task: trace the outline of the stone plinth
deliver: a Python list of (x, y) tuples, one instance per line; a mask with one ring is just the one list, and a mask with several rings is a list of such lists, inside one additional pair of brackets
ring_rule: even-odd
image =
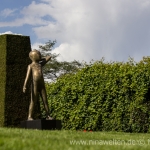
[(32, 129), (47, 130), (56, 130), (54, 129), (59, 130), (62, 128), (61, 121), (62, 120), (50, 120), (38, 119), (36, 120), (30, 120), (22, 121), (20, 127), (23, 128), (28, 129)]

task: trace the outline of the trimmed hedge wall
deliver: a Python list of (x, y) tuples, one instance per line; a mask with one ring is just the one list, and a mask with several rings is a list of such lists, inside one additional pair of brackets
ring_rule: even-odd
[(4, 36), (0, 36), (0, 53), (1, 51), (0, 58), (0, 65), (1, 63), (0, 72), (0, 126), (4, 126), (4, 106), (5, 102), (4, 104), (5, 98), (5, 92), (6, 78), (5, 79), (6, 75), (6, 53), (4, 52), (2, 52), (6, 50), (6, 44), (5, 46), (6, 41), (5, 43), (6, 39), (5, 40)]
[(70, 75), (66, 75), (59, 79), (55, 82), (57, 83), (47, 84), (47, 88), (49, 104), (52, 112), (52, 116), (63, 121), (63, 129), (81, 130), (86, 129), (86, 130), (103, 131), (114, 131), (137, 132), (150, 132), (149, 120), (150, 122), (150, 58), (146, 57), (139, 62), (134, 62), (134, 60), (130, 58), (128, 62), (110, 62), (104, 63), (104, 60), (98, 61), (91, 65), (87, 65), (81, 70), (75, 74)]
[(30, 40), (29, 36), (11, 35), (0, 35), (0, 65), (1, 63), (0, 72), (0, 126), (18, 126), (20, 125), (20, 121), (26, 120), (27, 119), (28, 111), (30, 96), (30, 91), (27, 92), (27, 94), (24, 94), (22, 90), (23, 90), (23, 86), (26, 74), (28, 64), (30, 63), (29, 57), (29, 53), (31, 50)]

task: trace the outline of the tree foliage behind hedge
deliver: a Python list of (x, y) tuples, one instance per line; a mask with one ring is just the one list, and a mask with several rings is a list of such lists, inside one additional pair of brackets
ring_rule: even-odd
[(47, 88), (49, 104), (52, 112), (52, 116), (63, 121), (63, 129), (83, 130), (81, 129), (100, 131), (110, 131), (141, 132), (149, 132), (150, 128), (149, 126), (150, 110), (150, 57), (146, 57), (137, 64), (131, 57), (128, 62), (109, 62), (105, 63), (103, 59), (94, 63), (95, 64), (87, 65), (81, 70), (75, 74), (70, 74), (66, 75), (59, 79), (58, 79), (56, 83), (48, 84)]

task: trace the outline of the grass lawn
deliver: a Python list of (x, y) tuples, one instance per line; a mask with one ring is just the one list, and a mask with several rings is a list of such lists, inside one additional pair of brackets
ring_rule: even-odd
[(66, 131), (64, 130), (58, 131), (42, 130), (44, 131), (38, 130), (32, 130), (8, 128), (0, 128), (0, 150), (149, 150), (150, 148), (150, 134), (133, 133), (111, 132), (94, 132), (74, 131)]

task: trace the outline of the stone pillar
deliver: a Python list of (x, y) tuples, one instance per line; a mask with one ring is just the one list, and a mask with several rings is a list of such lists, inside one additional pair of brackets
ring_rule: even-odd
[(0, 35), (0, 87), (0, 127), (5, 127), (3, 126), (11, 127), (15, 127), (19, 126), (21, 121), (26, 120), (28, 115), (28, 110), (30, 98), (30, 91), (29, 89), (25, 95), (22, 90), (26, 74), (28, 64), (32, 62), (30, 61), (29, 57), (29, 53), (31, 50), (30, 37), (28, 36), (14, 35), (4, 34), (6, 35)]

